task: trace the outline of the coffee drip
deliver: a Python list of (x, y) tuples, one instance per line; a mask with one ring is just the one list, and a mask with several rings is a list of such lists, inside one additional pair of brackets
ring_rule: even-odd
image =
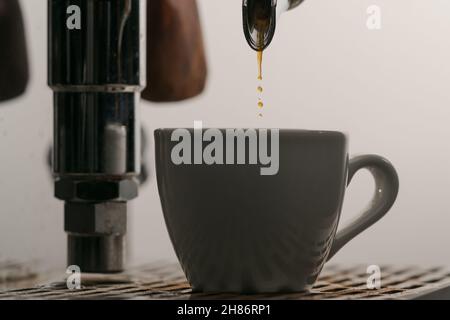
[[(262, 84), (263, 76), (263, 70), (262, 66), (263, 60), (263, 51), (269, 46), (273, 39), (275, 33), (277, 20), (281, 14), (296, 7), (301, 4), (304, 0), (243, 0), (243, 21), (244, 33), (247, 41), (251, 48), (257, 52), (258, 75), (257, 80), (260, 82), (257, 88), (258, 95), (258, 108), (262, 109), (264, 105), (262, 94), (264, 91)], [(262, 112), (258, 115), (262, 118)]]
[[(257, 88), (257, 91), (259, 95), (257, 105), (259, 109), (262, 109), (264, 106), (262, 95), (264, 91), (263, 87), (261, 81), (262, 83), (263, 78), (262, 73), (263, 53), (263, 51), (261, 50), (257, 52), (258, 75), (257, 79), (260, 82)], [(260, 113), (259, 116), (262, 117), (262, 113)]]

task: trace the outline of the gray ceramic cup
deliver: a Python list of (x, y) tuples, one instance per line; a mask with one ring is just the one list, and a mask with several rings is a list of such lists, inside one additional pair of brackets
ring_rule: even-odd
[[(325, 263), (353, 238), (383, 217), (395, 202), (399, 187), (398, 176), (393, 166), (384, 158), (374, 155), (357, 156), (349, 160), (346, 135), (339, 132), (279, 130), (279, 170), (277, 175), (262, 176), (258, 166), (241, 164), (242, 165), (173, 164), (172, 151), (177, 143), (172, 141), (173, 129), (155, 130), (157, 179), (165, 219), (170, 237), (182, 267), (194, 291), (248, 293), (295, 292), (309, 290), (315, 282)], [(376, 184), (374, 197), (365, 211), (353, 222), (337, 231), (346, 187), (359, 169), (368, 169), (373, 175)]]

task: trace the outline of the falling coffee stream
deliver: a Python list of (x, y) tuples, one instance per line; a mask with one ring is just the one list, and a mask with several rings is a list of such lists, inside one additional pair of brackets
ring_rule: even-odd
[[(258, 75), (257, 79), (261, 82), (263, 80), (262, 71), (263, 55), (263, 51), (261, 50), (257, 52)], [(262, 97), (264, 90), (261, 83), (259, 84), (257, 88), (257, 91), (259, 95), (258, 100), (258, 108), (261, 109), (264, 107), (264, 103)], [(262, 113), (259, 113), (260, 118), (261, 117), (263, 116)]]
[(259, 51), (257, 51), (257, 55), (258, 69), (258, 80), (262, 80), (262, 69), (263, 55), (263, 51), (261, 50)]

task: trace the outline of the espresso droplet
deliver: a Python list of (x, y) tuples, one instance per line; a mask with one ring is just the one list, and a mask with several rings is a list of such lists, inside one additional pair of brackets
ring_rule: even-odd
[(262, 86), (259, 86), (258, 85), (257, 90), (259, 93), (263, 93), (264, 90), (263, 90)]
[(262, 80), (263, 79), (262, 72), (263, 55), (263, 51), (261, 50), (257, 52), (257, 56), (258, 70), (258, 80)]
[(264, 103), (261, 101), (258, 102), (258, 107), (261, 108), (265, 107), (264, 106)]

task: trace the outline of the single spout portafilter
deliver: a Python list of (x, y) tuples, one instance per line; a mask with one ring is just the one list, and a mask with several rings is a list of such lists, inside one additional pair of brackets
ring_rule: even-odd
[[(53, 169), (55, 180), (55, 196), (65, 202), (65, 230), (68, 234), (68, 265), (78, 265), (83, 272), (109, 273), (122, 271), (123, 267), (124, 236), (126, 232), (127, 216), (127, 202), (138, 196), (138, 177), (140, 169), (140, 130), (138, 118), (138, 107), (141, 91), (145, 86), (145, 16), (146, 0), (48, 0), (48, 67), (48, 82), (54, 93), (54, 130)], [(71, 29), (68, 18), (78, 14), (80, 20), (78, 25), (74, 23)]]
[(243, 0), (243, 21), (244, 35), (250, 47), (256, 51), (262, 51), (266, 49), (272, 41), (275, 34), (277, 21), (281, 13), (295, 8), (301, 4), (304, 0)]

